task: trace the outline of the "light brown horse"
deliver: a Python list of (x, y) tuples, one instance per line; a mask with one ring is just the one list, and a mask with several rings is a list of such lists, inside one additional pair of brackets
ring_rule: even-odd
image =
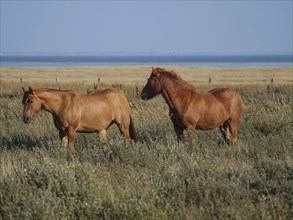
[(148, 100), (161, 93), (169, 107), (169, 115), (173, 123), (176, 134), (177, 134), (178, 142), (181, 142), (183, 135), (183, 131), (187, 128), (191, 142), (194, 143), (194, 133), (196, 129), (207, 130), (219, 127), (226, 142), (229, 144), (238, 142), (237, 127), (240, 121), (240, 115), (243, 109), (243, 103), (239, 94), (231, 89), (227, 88), (216, 88), (206, 93), (197, 92), (194, 86), (186, 82), (174, 72), (169, 72), (161, 68), (152, 68), (152, 72), (146, 84), (141, 93), (141, 98), (144, 100)]
[(24, 106), (23, 113), (23, 121), (26, 123), (30, 123), (35, 114), (43, 109), (49, 112), (53, 115), (54, 124), (59, 131), (59, 136), (64, 149), (69, 144), (71, 150), (74, 150), (74, 143), (76, 132), (89, 133), (98, 132), (102, 139), (107, 139), (106, 129), (114, 123), (119, 127), (120, 131), (129, 143), (131, 138), (136, 142), (136, 135), (131, 116), (131, 110), (128, 102), (124, 95), (118, 91), (113, 89), (108, 89), (86, 95), (81, 94), (66, 90), (46, 89), (32, 89), (30, 86), (28, 92), (23, 88), (24, 93), (22, 101)]

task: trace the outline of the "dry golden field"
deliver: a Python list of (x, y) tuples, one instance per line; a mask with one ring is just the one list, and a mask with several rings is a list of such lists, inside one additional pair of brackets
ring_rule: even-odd
[[(35, 82), (46, 82), (71, 83), (75, 82), (80, 83), (98, 83), (109, 84), (114, 83), (131, 84), (135, 83), (140, 84), (144, 84), (151, 71), (151, 66), (98, 66), (96, 67), (1, 67), (1, 81), (8, 82), (16, 82), (21, 80), (26, 83)], [(290, 84), (293, 82), (292, 67), (207, 67), (185, 66), (163, 66), (168, 70), (173, 70), (185, 79), (185, 80), (194, 84), (208, 84), (210, 78), (212, 84), (220, 84), (225, 85), (238, 84), (259, 84), (263, 85), (271, 82), (271, 78), (275, 84)]]

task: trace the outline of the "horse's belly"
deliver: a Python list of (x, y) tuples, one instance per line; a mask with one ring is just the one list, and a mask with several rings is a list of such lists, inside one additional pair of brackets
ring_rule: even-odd
[(89, 133), (94, 132), (98, 132), (107, 128), (112, 122), (112, 117), (104, 115), (101, 116), (101, 114), (96, 114), (94, 115), (86, 115), (83, 117), (81, 119), (78, 125), (77, 130), (79, 132), (85, 132)]
[(84, 127), (78, 127), (77, 132), (82, 133), (92, 133), (97, 132), (97, 130), (92, 128)]
[(195, 128), (199, 130), (210, 130), (218, 127), (222, 124), (216, 124), (218, 125), (213, 124), (209, 125), (210, 124), (202, 124), (204, 125), (200, 124), (197, 124)]
[(223, 124), (227, 119), (223, 116), (224, 117), (214, 117), (204, 118), (198, 121), (198, 123), (196, 125), (196, 129), (203, 130), (208, 130), (216, 128)]

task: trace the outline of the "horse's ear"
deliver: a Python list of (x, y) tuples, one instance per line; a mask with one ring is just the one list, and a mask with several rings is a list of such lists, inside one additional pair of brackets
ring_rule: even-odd
[(33, 94), (33, 90), (29, 85), (29, 91), (32, 95)]
[(24, 93), (26, 92), (23, 86), (22, 85), (22, 89)]
[(158, 71), (156, 72), (165, 72), (165, 69), (163, 68), (158, 67), (156, 70)]
[(152, 71), (155, 72), (157, 70), (153, 67), (152, 66)]

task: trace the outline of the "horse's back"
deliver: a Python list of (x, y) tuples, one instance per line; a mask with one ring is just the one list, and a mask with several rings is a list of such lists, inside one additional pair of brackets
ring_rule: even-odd
[(125, 96), (120, 91), (110, 88), (112, 89), (107, 89), (100, 91), (95, 92), (85, 96), (91, 102), (97, 103), (102, 102), (108, 105), (110, 108), (111, 109), (116, 111), (122, 108), (124, 109), (122, 110), (129, 112), (130, 115), (130, 107), (128, 102)]
[(128, 103), (128, 102), (125, 96), (119, 91), (115, 89), (106, 89), (104, 90), (95, 92), (88, 95), (86, 96), (90, 97), (94, 97), (99, 99), (103, 99), (113, 103), (124, 102)]
[(85, 96), (92, 97), (90, 96), (98, 97), (102, 97), (102, 96), (106, 97), (110, 97), (117, 96), (118, 94), (119, 98), (121, 96), (125, 97), (124, 96), (121, 92), (117, 90), (112, 88), (107, 88), (109, 89), (106, 89), (99, 91), (94, 92), (87, 95)]

